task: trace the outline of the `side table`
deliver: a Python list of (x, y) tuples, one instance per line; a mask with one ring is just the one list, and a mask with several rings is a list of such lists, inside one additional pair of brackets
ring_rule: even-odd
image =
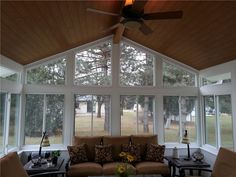
[[(211, 165), (203, 161), (201, 162), (194, 161), (193, 159), (189, 160), (184, 160), (184, 157), (177, 158), (177, 159), (170, 156), (166, 156), (164, 157), (168, 162), (169, 167), (172, 172), (172, 177), (179, 177), (180, 175), (177, 175), (176, 172), (176, 168), (180, 169), (179, 170), (179, 174), (180, 174), (181, 167), (182, 168), (187, 167), (200, 168), (198, 169), (205, 168), (209, 168), (210, 166)], [(191, 176), (192, 174), (192, 169), (190, 172)], [(198, 172), (201, 173), (201, 171)]]
[(33, 165), (32, 161), (27, 162), (24, 166), (24, 168), (29, 175), (40, 173), (48, 172), (59, 171), (60, 171), (63, 164), (64, 160), (63, 158), (59, 158), (57, 164), (52, 166), (48, 166), (46, 162), (46, 164), (42, 164), (41, 166), (37, 167), (33, 167)]

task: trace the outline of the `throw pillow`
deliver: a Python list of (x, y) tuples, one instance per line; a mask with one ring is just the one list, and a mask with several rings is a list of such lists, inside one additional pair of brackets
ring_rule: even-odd
[(86, 152), (86, 146), (84, 143), (79, 145), (73, 146), (67, 146), (67, 147), (69, 154), (72, 166), (74, 164), (85, 162), (89, 161), (88, 160)]
[(165, 149), (165, 145), (149, 144), (147, 144), (146, 156), (145, 160), (148, 161), (163, 162)]
[(106, 145), (95, 145), (95, 162), (100, 163), (111, 162), (113, 161), (112, 152), (112, 145), (110, 144)]
[(121, 148), (123, 152), (125, 152), (129, 153), (134, 156), (135, 156), (135, 158), (134, 162), (140, 162), (141, 160), (141, 145), (139, 144), (122, 144), (122, 148)]

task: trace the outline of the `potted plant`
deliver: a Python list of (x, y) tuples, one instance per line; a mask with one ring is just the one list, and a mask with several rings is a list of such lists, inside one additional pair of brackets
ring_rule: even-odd
[(51, 154), (52, 156), (52, 163), (56, 165), (58, 160), (58, 158), (60, 155), (60, 151), (58, 150), (54, 151), (53, 150)]

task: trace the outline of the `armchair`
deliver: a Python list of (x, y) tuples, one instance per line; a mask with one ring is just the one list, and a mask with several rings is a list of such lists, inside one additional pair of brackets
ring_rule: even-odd
[(66, 172), (60, 171), (52, 172), (42, 173), (31, 175), (29, 176), (23, 167), (23, 166), (20, 161), (18, 154), (16, 152), (12, 152), (8, 154), (0, 159), (0, 168), (1, 166), (0, 175), (2, 177), (17, 177), (15, 176), (22, 177), (35, 177), (42, 176), (57, 175), (61, 175), (61, 177), (64, 177), (65, 173)]
[(185, 171), (188, 170), (192, 171), (196, 170), (200, 173), (198, 173), (199, 177), (201, 175), (201, 171), (211, 172), (211, 177), (235, 177), (236, 173), (236, 152), (234, 152), (230, 150), (224, 148), (220, 148), (219, 152), (218, 154), (214, 165), (213, 170), (208, 169), (188, 168), (188, 167), (180, 169), (180, 175), (181, 177), (185, 177)]

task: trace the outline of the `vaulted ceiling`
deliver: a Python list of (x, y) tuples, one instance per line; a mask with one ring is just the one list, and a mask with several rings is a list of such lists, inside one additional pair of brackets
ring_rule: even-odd
[[(103, 31), (120, 21), (120, 17), (105, 15), (86, 11), (87, 7), (115, 13), (120, 13), (123, 1), (113, 0), (111, 1), (39, 1), (35, 2), (31, 1), (1, 1), (1, 54), (10, 58), (23, 65), (31, 63), (44, 58), (67, 50), (101, 38), (115, 33), (115, 29), (110, 31)], [(199, 70), (212, 66), (236, 59), (236, 2), (230, 1), (149, 1), (146, 4), (144, 9), (145, 13), (179, 10), (183, 11), (183, 19), (161, 20), (154, 20), (146, 21), (146, 23), (154, 32), (146, 36), (137, 29), (125, 29), (123, 36), (151, 49), (166, 55)]]

